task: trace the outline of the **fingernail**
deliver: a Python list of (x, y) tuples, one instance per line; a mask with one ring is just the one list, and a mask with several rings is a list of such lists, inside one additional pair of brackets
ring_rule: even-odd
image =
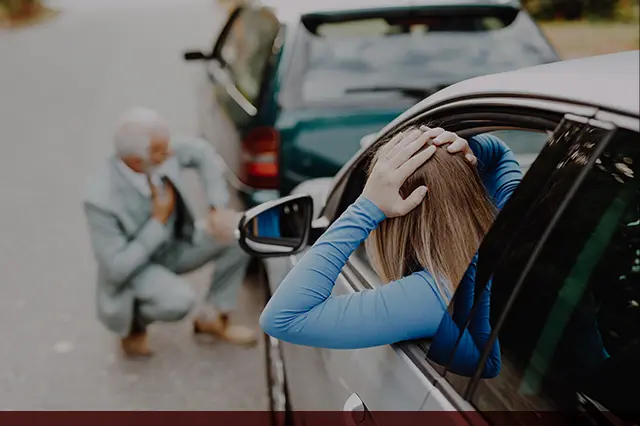
[(452, 145), (448, 145), (446, 148), (448, 152), (451, 152), (452, 150)]
[(420, 190), (420, 192), (423, 196), (424, 195), (426, 194), (428, 190), (426, 186), (422, 186)]

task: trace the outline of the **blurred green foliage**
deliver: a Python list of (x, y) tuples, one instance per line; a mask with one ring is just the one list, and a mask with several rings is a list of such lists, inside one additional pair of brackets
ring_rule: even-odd
[(33, 10), (43, 5), (41, 0), (0, 0), (0, 7), (6, 10), (10, 14), (18, 14), (27, 11)]
[(639, 18), (637, 16), (638, 0), (522, 0), (523, 4), (536, 19), (543, 20), (555, 20), (559, 19), (566, 20), (594, 19), (613, 20), (620, 20), (627, 21)]

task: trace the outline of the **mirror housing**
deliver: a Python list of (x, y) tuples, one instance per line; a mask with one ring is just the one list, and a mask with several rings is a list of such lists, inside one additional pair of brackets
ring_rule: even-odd
[(258, 205), (244, 213), (239, 223), (239, 243), (243, 250), (250, 255), (259, 258), (288, 256), (296, 254), (306, 248), (311, 228), (313, 212), (313, 202), (312, 197), (306, 194), (296, 194)]
[(184, 53), (184, 60), (187, 61), (194, 61), (205, 60), (209, 59), (209, 56), (200, 51), (188, 51)]

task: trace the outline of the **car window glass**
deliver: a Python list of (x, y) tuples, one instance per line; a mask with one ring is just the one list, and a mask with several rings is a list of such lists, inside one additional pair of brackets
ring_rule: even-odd
[[(530, 253), (533, 248), (529, 246), (518, 246), (522, 233), (535, 238), (541, 234), (552, 220), (556, 205), (565, 197), (576, 178), (578, 169), (566, 169), (558, 170), (556, 166), (581, 148), (579, 137), (584, 129), (584, 121), (576, 122), (570, 119), (564, 119), (559, 125), (508, 202), (496, 218), (494, 224), (485, 237), (479, 249), (476, 265), (475, 289), (459, 286), (448, 309), (458, 328), (464, 330), (470, 315), (475, 315), (475, 309), (462, 314), (453, 310), (462, 290), (466, 296), (471, 291), (471, 299), (475, 301), (480, 300), (491, 275), (499, 261), (515, 246), (521, 252), (525, 249)], [(435, 339), (433, 343), (435, 353), (430, 355), (430, 361), (435, 368), (440, 371), (451, 361), (457, 343), (452, 346), (450, 336), (443, 340)], [(462, 372), (450, 371), (445, 374), (447, 379), (459, 393), (464, 394), (472, 374), (456, 375)], [(499, 303), (494, 302), (497, 293), (492, 290), (489, 306), (492, 328), (502, 311)], [(512, 287), (511, 281), (498, 278), (499, 283), (493, 285)], [(514, 267), (514, 272), (525, 266), (520, 264)], [(530, 220), (529, 216), (535, 216), (535, 220)], [(523, 255), (522, 260), (526, 261), (527, 257)], [(443, 322), (451, 319), (444, 317)], [(508, 289), (503, 292), (508, 294)], [(477, 349), (483, 350), (484, 346)]]
[(488, 133), (504, 141), (515, 154), (523, 172), (526, 173), (533, 162), (541, 151), (550, 136), (545, 132), (538, 132), (519, 130), (498, 130)]
[[(613, 139), (590, 170), (554, 226), (525, 279), (498, 334), (502, 357), (502, 369), (497, 377), (480, 381), (472, 397), (473, 404), (489, 416), (496, 410), (513, 412), (513, 416), (500, 415), (493, 419), (498, 424), (527, 424), (531, 416), (536, 416), (538, 421), (566, 410), (604, 409), (626, 420), (639, 421), (631, 413), (640, 401), (638, 392), (632, 392), (640, 379), (640, 283), (640, 185), (637, 176), (640, 159), (640, 147), (637, 143), (638, 135), (619, 129)], [(530, 221), (531, 231), (525, 232), (495, 271), (491, 297), (492, 319), (509, 303), (513, 288), (540, 236), (535, 220)], [(574, 152), (561, 167), (578, 171), (588, 159), (588, 150), (596, 148), (600, 130), (593, 129), (582, 136), (584, 150)], [(562, 202), (563, 182), (554, 183), (555, 187), (545, 196), (552, 205)]]
[(553, 61), (558, 59), (527, 13), (505, 8), (478, 13), (440, 13), (423, 11), (418, 15), (381, 12), (379, 16), (363, 19), (334, 21), (317, 17), (302, 19), (307, 33), (309, 55), (306, 61), (301, 93), (302, 102), (336, 101), (342, 98), (357, 99), (368, 102), (375, 98), (402, 97), (403, 93), (390, 91), (378, 92), (364, 89), (410, 85), (426, 90), (433, 90), (474, 76), (506, 71)]
[(272, 54), (273, 44), (279, 30), (279, 22), (269, 10), (263, 8), (259, 9), (247, 8), (240, 11), (220, 47), (220, 57), (229, 70), (238, 90), (242, 93), (244, 97), (252, 103), (256, 103), (262, 85), (265, 68)]

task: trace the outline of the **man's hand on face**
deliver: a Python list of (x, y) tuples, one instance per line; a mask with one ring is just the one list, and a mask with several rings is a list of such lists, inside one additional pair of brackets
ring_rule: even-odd
[(152, 198), (152, 217), (165, 225), (175, 209), (175, 192), (171, 184), (167, 182), (163, 182), (164, 188), (161, 195), (160, 195), (158, 190), (152, 182), (150, 178), (148, 178), (148, 183), (151, 190)]
[(212, 209), (208, 219), (208, 231), (214, 238), (218, 242), (222, 244), (231, 244), (235, 239), (235, 231), (238, 227), (242, 214), (234, 210), (228, 209)]

